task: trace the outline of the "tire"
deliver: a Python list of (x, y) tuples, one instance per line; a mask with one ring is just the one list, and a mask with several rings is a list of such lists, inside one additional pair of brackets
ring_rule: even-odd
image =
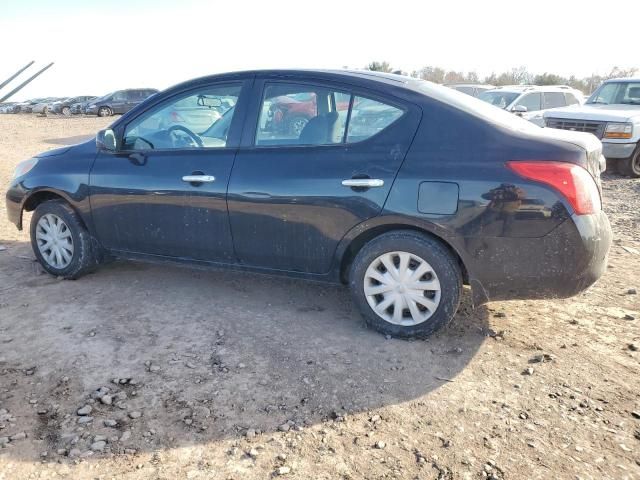
[[(351, 266), (349, 281), (351, 291), (355, 302), (368, 326), (383, 334), (403, 338), (425, 338), (444, 326), (453, 318), (459, 306), (462, 288), (462, 274), (456, 258), (444, 245), (435, 239), (412, 231), (399, 230), (383, 234), (367, 243), (358, 253)], [(367, 295), (364, 289), (387, 288), (393, 284), (393, 280), (384, 284), (372, 278), (382, 276), (387, 280), (394, 276), (382, 264), (382, 258), (394, 258), (396, 271), (402, 270), (400, 255), (395, 254), (409, 255), (407, 278), (413, 272), (418, 274), (418, 270), (426, 272), (417, 279), (423, 285), (430, 285), (434, 289), (418, 290), (407, 288), (407, 285), (416, 285), (415, 282), (396, 284), (394, 290), (378, 295)], [(385, 318), (374, 310), (374, 306), (384, 307), (383, 303), (391, 298), (403, 297), (400, 303), (392, 303), (383, 314), (390, 318)], [(400, 321), (395, 323), (396, 305), (402, 305)], [(430, 308), (419, 304), (426, 300)]]
[[(36, 257), (44, 269), (50, 274), (68, 279), (76, 279), (96, 268), (98, 261), (97, 250), (89, 233), (86, 229), (77, 213), (64, 200), (49, 200), (38, 205), (32, 217), (30, 231), (32, 248)], [(54, 255), (53, 261), (44, 256), (48, 254), (52, 255), (53, 250), (44, 248), (52, 235), (57, 236), (55, 245), (60, 254), (57, 260)], [(45, 225), (53, 226), (56, 218), (65, 224), (56, 223), (54, 228), (47, 231)], [(59, 230), (59, 234), (51, 234), (51, 230)], [(65, 235), (68, 231), (70, 235)]]
[(71, 115), (71, 111), (70, 107), (66, 106), (64, 107), (63, 107), (61, 111), (62, 115), (66, 116), (70, 116)]
[(634, 153), (627, 159), (618, 160), (617, 170), (620, 174), (636, 178), (640, 177), (640, 144), (636, 149)]
[(287, 133), (293, 136), (299, 137), (302, 131), (310, 119), (300, 116), (295, 116), (287, 121)]
[(100, 107), (98, 110), (97, 115), (100, 117), (104, 117), (111, 116), (113, 112), (112, 111), (109, 107)]

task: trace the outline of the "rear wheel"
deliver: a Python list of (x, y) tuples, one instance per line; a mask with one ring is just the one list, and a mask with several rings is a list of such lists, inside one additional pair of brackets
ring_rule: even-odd
[(350, 285), (354, 299), (368, 325), (384, 334), (400, 337), (426, 337), (445, 325), (453, 318), (459, 305), (462, 285), (462, 277), (456, 258), (438, 240), (410, 231), (398, 231), (384, 234), (367, 243), (359, 252), (352, 265), (350, 275)]
[(618, 171), (623, 175), (634, 177), (640, 177), (640, 144), (636, 149), (634, 153), (630, 158), (621, 160), (618, 161)]
[(108, 107), (100, 107), (98, 111), (98, 116), (100, 117), (104, 117), (111, 116), (112, 114), (112, 110)]
[(30, 230), (32, 247), (35, 255), (42, 266), (48, 273), (70, 279), (75, 279), (92, 270), (98, 264), (94, 246), (89, 233), (82, 223), (77, 213), (63, 200), (51, 200), (38, 205), (32, 217)]

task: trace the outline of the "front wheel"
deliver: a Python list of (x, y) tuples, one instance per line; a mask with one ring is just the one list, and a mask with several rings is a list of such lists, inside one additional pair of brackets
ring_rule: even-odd
[(623, 175), (637, 178), (640, 177), (640, 144), (636, 149), (633, 155), (629, 159), (618, 160), (618, 172)]
[(100, 107), (98, 111), (98, 116), (100, 117), (104, 117), (111, 116), (112, 114), (112, 110), (108, 107)]
[(367, 325), (384, 334), (405, 338), (414, 337), (425, 338), (445, 325), (453, 318), (459, 306), (462, 286), (462, 276), (457, 260), (451, 252), (437, 240), (411, 231), (398, 231), (384, 234), (367, 243), (357, 255), (352, 265), (350, 275), (350, 286), (354, 299), (362, 314)]
[(33, 251), (44, 270), (53, 275), (69, 279), (75, 279), (92, 270), (98, 264), (96, 253), (89, 233), (86, 229), (77, 213), (63, 200), (51, 200), (38, 205), (32, 217), (30, 232)]
[(61, 113), (65, 116), (69, 116), (71, 115), (71, 111), (70, 107), (66, 106), (62, 108)]

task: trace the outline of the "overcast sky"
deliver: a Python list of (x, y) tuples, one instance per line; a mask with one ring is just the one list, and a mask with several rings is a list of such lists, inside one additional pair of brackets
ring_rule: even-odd
[(640, 0), (597, 1), (551, 0), (508, 1), (488, 0), (404, 1), (306, 0), (288, 1), (266, 0), (253, 1), (239, 0), (0, 0), (0, 82), (31, 60), (37, 61), (29, 72), (52, 61), (56, 64), (12, 99), (17, 100), (41, 96), (100, 95), (116, 89), (130, 87), (166, 87), (187, 79), (216, 72), (257, 68), (362, 68), (372, 60), (389, 61), (394, 68), (411, 71), (429, 64), (462, 71), (477, 71), (481, 76), (525, 65), (533, 73), (551, 72), (579, 76), (608, 72), (613, 67), (640, 67), (638, 27)]

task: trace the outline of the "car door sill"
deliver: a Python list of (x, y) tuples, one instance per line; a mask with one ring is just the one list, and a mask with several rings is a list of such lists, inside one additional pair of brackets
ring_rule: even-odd
[(208, 261), (182, 257), (174, 257), (152, 254), (148, 254), (116, 250), (110, 250), (109, 253), (119, 259), (137, 261), (156, 264), (167, 264), (203, 270), (247, 272), (252, 273), (269, 276), (287, 277), (291, 278), (302, 279), (321, 283), (340, 284), (339, 277), (331, 272), (326, 274), (319, 274), (287, 270), (275, 269), (245, 265), (240, 263), (231, 263)]

